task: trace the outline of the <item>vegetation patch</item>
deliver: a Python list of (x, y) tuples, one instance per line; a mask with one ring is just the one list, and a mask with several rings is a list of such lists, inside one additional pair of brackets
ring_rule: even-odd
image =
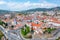
[(60, 37), (59, 37), (55, 40), (60, 40)]
[(55, 28), (46, 28), (44, 32), (45, 34), (45, 32), (50, 33), (55, 30), (57, 29)]
[(21, 33), (23, 37), (27, 38), (31, 38), (32, 36), (30, 32), (30, 27), (26, 25), (25, 26), (25, 27), (21, 29)]
[(0, 30), (0, 40), (1, 40), (1, 39), (4, 35)]

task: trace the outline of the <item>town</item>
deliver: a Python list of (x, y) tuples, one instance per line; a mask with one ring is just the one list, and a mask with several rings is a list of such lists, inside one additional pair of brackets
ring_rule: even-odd
[(60, 40), (60, 12), (56, 12), (50, 11), (44, 12), (40, 11), (42, 12), (37, 11), (32, 14), (14, 14), (16, 15), (8, 14), (0, 15), (0, 29), (3, 33), (5, 35), (1, 37), (1, 40), (58, 40), (59, 39)]

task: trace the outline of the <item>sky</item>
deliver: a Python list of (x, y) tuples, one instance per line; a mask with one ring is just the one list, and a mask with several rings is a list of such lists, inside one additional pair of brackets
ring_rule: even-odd
[(4, 10), (8, 10), (15, 11), (19, 11), (31, 9), (38, 8), (50, 8), (60, 6), (60, 0), (0, 0), (0, 11), (1, 9)]

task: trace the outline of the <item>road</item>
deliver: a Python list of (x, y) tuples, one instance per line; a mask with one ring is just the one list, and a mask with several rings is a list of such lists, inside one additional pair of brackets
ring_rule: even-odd
[(5, 32), (7, 32), (0, 24), (0, 32), (1, 30), (3, 34), (7, 37), (7, 33)]
[(4, 27), (0, 25), (0, 31), (2, 31), (4, 35), (9, 39), (7, 40), (22, 40), (21, 36), (19, 34), (19, 36), (10, 32), (3, 28)]
[[(0, 29), (3, 33), (8, 39), (9, 40), (23, 40), (23, 39), (20, 35), (22, 34), (19, 34), (19, 29), (17, 30), (7, 30), (0, 25)], [(38, 38), (34, 38), (30, 40), (54, 40), (58, 37), (60, 37), (60, 29), (58, 29), (54, 35), (54, 37), (46, 39), (47, 38), (40, 38), (42, 39)], [(13, 32), (17, 33), (15, 34), (11, 32)], [(17, 35), (16, 36), (16, 34), (17, 34)]]

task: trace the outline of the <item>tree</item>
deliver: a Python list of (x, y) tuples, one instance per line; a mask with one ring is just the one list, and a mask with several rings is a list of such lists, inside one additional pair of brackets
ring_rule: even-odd
[(7, 22), (6, 24), (5, 22), (5, 26), (8, 26)]
[(48, 16), (48, 14), (46, 13), (42, 13), (42, 15), (44, 15)]
[(50, 33), (55, 30), (57, 29), (55, 28), (45, 28), (47, 29), (43, 32), (46, 33), (44, 32)]
[(2, 36), (4, 36), (4, 35), (0, 30), (0, 40), (1, 40)]
[(4, 22), (0, 20), (0, 25), (4, 26), (2, 25), (4, 24), (5, 26), (5, 23)]
[(11, 27), (12, 28), (14, 28), (13, 24)]
[(26, 27), (21, 29), (21, 33), (24, 35), (28, 34), (30, 31), (30, 27), (26, 25), (24, 26)]

